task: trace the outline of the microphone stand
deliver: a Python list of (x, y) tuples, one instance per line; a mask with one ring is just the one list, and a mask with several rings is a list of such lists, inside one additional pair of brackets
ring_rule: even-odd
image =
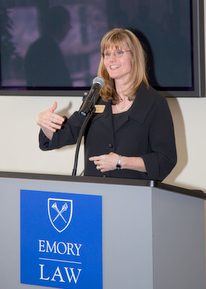
[(76, 176), (78, 161), (79, 151), (81, 143), (82, 138), (84, 134), (86, 128), (89, 121), (93, 115), (95, 111), (95, 106), (94, 104), (86, 116), (81, 128), (79, 134), (77, 141), (75, 153), (74, 163), (72, 172), (72, 176)]

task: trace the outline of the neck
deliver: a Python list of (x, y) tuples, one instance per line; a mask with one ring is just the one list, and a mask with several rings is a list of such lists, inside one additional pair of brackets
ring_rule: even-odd
[(127, 97), (126, 93), (128, 90), (128, 85), (127, 85), (124, 83), (117, 82), (115, 83), (116, 89), (116, 91), (118, 96), (119, 102), (123, 102), (128, 100), (128, 95)]
[(127, 100), (129, 98), (125, 95), (125, 91), (127, 91), (122, 89), (117, 89), (117, 93), (119, 101), (119, 102), (123, 102)]
[(122, 94), (122, 96), (118, 95), (119, 102), (124, 102), (128, 100), (128, 97), (127, 96), (123, 96)]

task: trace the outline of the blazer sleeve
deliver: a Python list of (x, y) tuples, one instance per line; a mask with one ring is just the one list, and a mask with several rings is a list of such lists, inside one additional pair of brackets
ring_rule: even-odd
[(64, 146), (69, 145), (75, 144), (79, 135), (79, 132), (85, 118), (76, 112), (68, 119), (65, 119), (65, 121), (63, 124), (62, 128), (54, 133), (53, 138), (50, 140), (46, 137), (42, 130), (40, 130), (39, 135), (39, 145), (40, 149), (45, 151), (47, 150), (51, 150), (60, 148)]
[(168, 104), (165, 98), (161, 98), (161, 99), (156, 106), (151, 119), (151, 124), (149, 132), (149, 140), (151, 152), (141, 156), (143, 158), (146, 168), (149, 179), (158, 180), (162, 181), (165, 177), (169, 174), (176, 164), (177, 160), (176, 146), (175, 139), (173, 122), (171, 113), (169, 109)]

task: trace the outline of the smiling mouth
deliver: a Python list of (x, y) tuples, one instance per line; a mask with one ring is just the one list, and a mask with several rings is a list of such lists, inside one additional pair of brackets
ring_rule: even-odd
[(115, 70), (119, 68), (121, 66), (117, 65), (111, 65), (108, 67), (112, 70)]

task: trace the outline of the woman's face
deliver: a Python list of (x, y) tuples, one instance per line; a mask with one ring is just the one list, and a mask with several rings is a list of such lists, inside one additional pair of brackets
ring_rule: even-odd
[(111, 47), (106, 49), (103, 54), (104, 60), (104, 64), (108, 73), (111, 78), (115, 80), (115, 82), (121, 81), (125, 81), (129, 80), (131, 72), (132, 64), (132, 58), (131, 51), (125, 46), (117, 48), (118, 47)]

